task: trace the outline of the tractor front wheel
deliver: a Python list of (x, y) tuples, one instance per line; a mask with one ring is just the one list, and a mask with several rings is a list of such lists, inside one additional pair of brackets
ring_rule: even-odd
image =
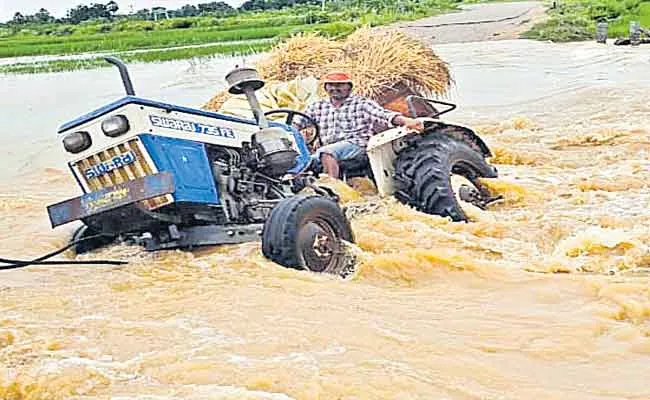
[(283, 266), (298, 269), (305, 269), (315, 272), (341, 274), (349, 267), (349, 261), (343, 241), (353, 242), (354, 238), (350, 224), (343, 212), (336, 202), (323, 196), (313, 196), (297, 195), (282, 200), (273, 209), (263, 228), (262, 239), (262, 250), (265, 257)]

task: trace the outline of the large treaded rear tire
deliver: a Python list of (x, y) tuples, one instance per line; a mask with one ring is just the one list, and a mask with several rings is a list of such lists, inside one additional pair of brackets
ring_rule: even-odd
[(425, 213), (449, 217), (454, 221), (466, 221), (467, 217), (457, 199), (451, 185), (451, 173), (460, 174), (470, 181), (476, 186), (480, 188), (479, 177), (493, 178), (497, 176), (496, 169), (487, 163), (482, 154), (464, 142), (448, 136), (433, 132), (413, 138), (410, 144), (398, 154), (395, 165), (395, 179), (396, 187), (395, 198)]
[[(297, 195), (282, 200), (272, 210), (269, 217), (264, 225), (262, 236), (262, 251), (264, 256), (274, 262), (286, 267), (298, 269), (306, 269), (316, 272), (339, 274), (346, 266), (345, 246), (341, 241), (353, 242), (354, 238), (350, 224), (338, 204), (334, 201), (326, 197), (314, 195)], [(325, 247), (329, 246), (331, 249), (324, 248), (317, 249), (314, 243), (317, 238), (327, 237)], [(328, 253), (330, 256), (321, 256)]]

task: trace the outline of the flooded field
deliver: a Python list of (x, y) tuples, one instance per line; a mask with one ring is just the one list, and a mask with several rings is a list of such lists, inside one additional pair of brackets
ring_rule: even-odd
[[(645, 47), (627, 48), (584, 43), (563, 45), (523, 41), (439, 45), (436, 50), (449, 63), (457, 84), (449, 98), (460, 105), (448, 118), (474, 127), (493, 150), (501, 178), (486, 183), (506, 199), (486, 212), (473, 212), (471, 223), (455, 223), (414, 211), (394, 201), (348, 190), (341, 192), (346, 204), (373, 204), (352, 220), (359, 250), (357, 273), (347, 280), (285, 269), (264, 260), (258, 243), (210, 248), (195, 252), (170, 251), (153, 254), (124, 246), (111, 247), (83, 258), (128, 259), (128, 266), (42, 266), (0, 273), (0, 399), (650, 399), (647, 380), (650, 357), (650, 112), (650, 54)], [(66, 243), (74, 227), (49, 228), (45, 206), (79, 192), (63, 161), (63, 151), (54, 133), (59, 124), (122, 95), (117, 70), (107, 70), (0, 78), (3, 95), (0, 101), (0, 154), (5, 162), (0, 177), (0, 257), (29, 258), (57, 249)], [(188, 66), (186, 62), (131, 67), (136, 92), (142, 96), (199, 107), (223, 86), (223, 75), (240, 60), (222, 60), (213, 64)]]

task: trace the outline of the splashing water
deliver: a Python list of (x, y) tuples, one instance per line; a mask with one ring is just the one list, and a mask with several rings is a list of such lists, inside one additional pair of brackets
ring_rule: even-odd
[[(105, 248), (83, 257), (129, 259), (130, 265), (114, 267), (39, 267), (3, 272), (0, 287), (0, 399), (68, 399), (79, 398), (148, 399), (368, 399), (380, 398), (511, 399), (534, 398), (593, 399), (650, 398), (646, 370), (650, 353), (650, 191), (647, 183), (650, 178), (650, 108), (646, 98), (650, 83), (647, 52), (580, 43), (563, 45), (522, 41), (500, 42), (442, 46), (439, 50), (455, 72), (459, 110), (452, 118), (474, 127), (491, 148), (501, 177), (484, 181), (490, 190), (505, 197), (486, 211), (473, 210), (470, 223), (454, 223), (442, 217), (421, 214), (391, 198), (379, 199), (366, 180), (357, 180), (353, 188), (329, 181), (348, 209), (356, 238), (357, 271), (347, 279), (282, 268), (262, 258), (259, 243), (208, 248), (193, 252), (173, 251), (150, 253), (124, 245)], [(51, 230), (45, 216), (45, 205), (76, 194), (75, 184), (51, 150), (30, 161), (19, 177), (3, 182), (0, 200), (1, 256), (32, 257), (65, 244), (74, 227)], [(38, 140), (31, 150), (45, 149), (49, 142)], [(6, 160), (20, 158), (7, 149)]]

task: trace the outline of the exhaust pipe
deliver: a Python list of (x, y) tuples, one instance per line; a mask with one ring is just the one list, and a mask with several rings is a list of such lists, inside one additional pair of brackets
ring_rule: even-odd
[(226, 75), (226, 80), (230, 86), (228, 92), (235, 95), (245, 94), (245, 95), (253, 113), (255, 119), (260, 128), (267, 128), (269, 127), (268, 123), (255, 94), (255, 91), (261, 89), (265, 84), (263, 80), (261, 80), (256, 70), (252, 68), (235, 68)]
[(127, 95), (135, 96), (135, 94), (132, 83), (130, 79), (128, 71), (126, 65), (119, 59), (115, 57), (109, 56), (104, 58), (106, 61), (116, 66), (119, 70), (124, 87)]
[(262, 161), (259, 166), (263, 172), (273, 178), (278, 178), (285, 174), (294, 165), (299, 154), (294, 148), (286, 131), (279, 127), (269, 127), (269, 124), (256, 96), (255, 91), (261, 89), (265, 83), (259, 76), (257, 71), (252, 68), (240, 68), (236, 67), (226, 75), (225, 79), (230, 86), (228, 92), (234, 95), (245, 95), (260, 131), (253, 134), (251, 141), (255, 146)]

